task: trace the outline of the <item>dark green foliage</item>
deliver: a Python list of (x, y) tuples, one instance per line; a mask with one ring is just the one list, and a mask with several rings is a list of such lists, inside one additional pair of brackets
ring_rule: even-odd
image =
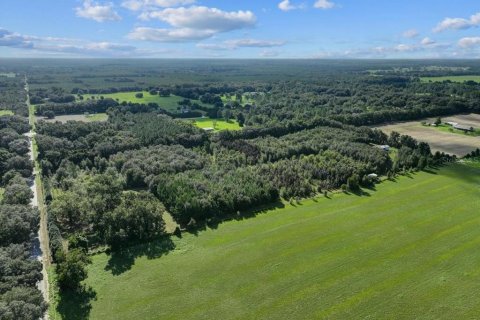
[(9, 291), (0, 296), (0, 320), (36, 320), (42, 318), (47, 309), (47, 304), (45, 303), (41, 294), (36, 288), (26, 287), (14, 287)]
[(63, 260), (58, 262), (56, 266), (56, 272), (58, 284), (61, 290), (79, 290), (81, 287), (81, 282), (86, 279), (87, 273), (86, 266), (91, 262), (90, 259), (83, 250), (79, 249), (73, 249), (68, 251), (65, 255)]
[(32, 236), (37, 229), (39, 221), (39, 215), (37, 211), (27, 206), (17, 205), (0, 205), (0, 246), (6, 246), (13, 243), (18, 244), (27, 243), (33, 239)]
[(145, 192), (136, 192), (128, 191), (123, 193), (119, 205), (113, 210), (107, 213), (105, 219), (105, 229), (104, 233), (105, 241), (113, 247), (118, 247), (126, 242), (135, 240), (140, 241), (150, 240), (159, 237), (164, 234), (164, 226), (163, 217), (164, 209), (162, 205), (152, 194)]

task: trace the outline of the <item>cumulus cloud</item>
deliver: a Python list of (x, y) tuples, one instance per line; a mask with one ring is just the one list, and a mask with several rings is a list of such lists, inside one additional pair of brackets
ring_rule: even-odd
[(330, 9), (334, 7), (335, 5), (336, 4), (329, 0), (318, 0), (314, 3), (314, 7), (318, 9)]
[(159, 28), (141, 27), (137, 27), (131, 32), (127, 36), (129, 39), (156, 42), (181, 42), (201, 40), (212, 37), (216, 32), (211, 30), (198, 30), (190, 28), (181, 28), (171, 29)]
[(77, 56), (110, 57), (128, 57), (149, 56), (167, 53), (170, 51), (161, 48), (152, 50), (148, 49), (140, 49), (132, 45), (114, 43), (105, 41), (101, 42), (93, 42), (79, 39), (51, 37), (44, 37), (29, 35), (25, 35), (0, 28), (0, 47), (18, 48), (37, 52), (72, 55)]
[(127, 0), (122, 2), (122, 6), (130, 10), (135, 11), (153, 9), (156, 7), (161, 8), (175, 7), (183, 5), (188, 5), (192, 4), (196, 2), (196, 0)]
[(458, 41), (458, 45), (463, 48), (471, 48), (476, 46), (480, 46), (480, 37), (464, 37)]
[(402, 33), (403, 37), (408, 38), (414, 38), (418, 36), (419, 34), (419, 32), (415, 29), (409, 29)]
[(284, 45), (286, 41), (257, 40), (259, 39), (234, 39), (232, 40), (228, 40), (221, 43), (203, 43), (197, 44), (197, 47), (208, 50), (233, 50), (239, 48), (266, 48), (279, 47)]
[(429, 46), (435, 44), (436, 42), (430, 38), (428, 37), (426, 37), (422, 39), (421, 44), (425, 46)]
[(91, 0), (84, 0), (83, 5), (75, 9), (77, 16), (82, 18), (94, 20), (98, 22), (111, 21), (117, 21), (121, 19), (118, 13), (114, 10), (113, 3), (100, 4)]
[(201, 6), (193, 6), (191, 7), (167, 8), (167, 9), (143, 12), (140, 16), (141, 19), (146, 20), (156, 19), (168, 24), (173, 28), (157, 28), (137, 27), (127, 36), (131, 39), (164, 42), (169, 42), (190, 41), (204, 39), (214, 36), (215, 34), (252, 27), (256, 24), (256, 16), (250, 11), (233, 11), (229, 12), (220, 10), (220, 9)]
[(480, 26), (480, 12), (473, 15), (468, 19), (462, 18), (446, 18), (437, 25), (433, 30), (435, 32), (441, 32), (447, 30), (459, 30), (472, 28)]
[(299, 9), (303, 6), (301, 5), (294, 5), (288, 0), (283, 0), (278, 4), (278, 8), (283, 11), (290, 11), (292, 10)]
[(32, 42), (30, 37), (26, 36), (16, 33), (10, 31), (2, 28), (0, 28), (0, 47), (4, 47), (25, 48), (33, 48), (33, 42)]

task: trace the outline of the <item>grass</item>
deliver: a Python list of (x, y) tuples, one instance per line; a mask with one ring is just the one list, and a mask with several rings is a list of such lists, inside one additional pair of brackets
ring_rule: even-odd
[(422, 77), (420, 78), (422, 82), (441, 82), (446, 81), (457, 82), (462, 83), (468, 81), (474, 81), (480, 83), (480, 76), (474, 75), (466, 75), (464, 76), (448, 76), (428, 77)]
[[(367, 190), (363, 196), (335, 194), (329, 199), (319, 198), (258, 214), (255, 218), (229, 221), (197, 234), (184, 234), (182, 238), (173, 237), (173, 243), (161, 242), (130, 248), (119, 254), (109, 255), (105, 253), (94, 255), (86, 285), (94, 291), (79, 296), (80, 305), (85, 305), (85, 296), (89, 307), (79, 311), (83, 318), (98, 319), (385, 319), (474, 319), (480, 312), (480, 279), (480, 233), (479, 198), (480, 168), (463, 164), (454, 164), (436, 171), (418, 173), (381, 183), (376, 190)], [(54, 312), (51, 319), (62, 319)], [(73, 311), (62, 305), (64, 313)]]
[(475, 130), (471, 132), (467, 132), (460, 130), (456, 129), (451, 126), (445, 124), (441, 124), (433, 128), (441, 131), (452, 133), (464, 135), (475, 136), (480, 136), (480, 129), (473, 129)]
[(90, 122), (103, 121), (107, 121), (108, 119), (108, 115), (105, 113), (98, 113), (96, 114), (91, 114), (87, 116), (86, 115), (86, 120)]
[(3, 195), (5, 191), (5, 189), (0, 187), (0, 204), (3, 199)]
[[(168, 97), (163, 97), (159, 95), (152, 95), (147, 91), (143, 91), (143, 98), (137, 98), (135, 95), (139, 92), (121, 92), (109, 94), (84, 95), (84, 99), (88, 99), (93, 95), (97, 100), (101, 95), (105, 98), (110, 98), (116, 100), (118, 99), (119, 102), (141, 103), (145, 104), (152, 103), (156, 103), (162, 108), (170, 112), (174, 113), (178, 112), (177, 108), (179, 107), (178, 102), (182, 101), (185, 99), (179, 96), (171, 95)], [(205, 104), (204, 104), (197, 100), (193, 100), (191, 101), (206, 106), (210, 106)]]
[(217, 131), (228, 130), (241, 130), (241, 128), (238, 123), (237, 121), (233, 120), (228, 121), (218, 119), (200, 118), (195, 118), (193, 119), (185, 119), (189, 121), (194, 121), (194, 123), (197, 127), (202, 128), (214, 128), (216, 132)]
[(0, 110), (0, 116), (11, 115), (15, 114), (10, 110)]

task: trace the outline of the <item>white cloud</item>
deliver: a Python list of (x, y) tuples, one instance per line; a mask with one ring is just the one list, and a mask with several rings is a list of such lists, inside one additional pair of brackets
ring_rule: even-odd
[(163, 8), (174, 7), (184, 5), (188, 5), (192, 4), (196, 2), (196, 0), (127, 0), (122, 2), (122, 6), (130, 10), (135, 11), (143, 10), (148, 9), (153, 9), (156, 7)]
[(418, 36), (419, 34), (419, 32), (415, 29), (410, 29), (402, 33), (403, 37), (408, 38), (414, 38)]
[(75, 56), (83, 57), (87, 56), (96, 57), (127, 57), (154, 56), (167, 53), (171, 52), (163, 48), (153, 49), (140, 49), (132, 45), (114, 43), (105, 41), (101, 42), (93, 42), (79, 39), (51, 37), (42, 37), (30, 35), (25, 35), (0, 28), (0, 47), (7, 47), (27, 50), (33, 53), (54, 54), (70, 57)]
[(208, 50), (233, 50), (239, 48), (266, 48), (279, 47), (284, 45), (286, 41), (257, 40), (259, 39), (234, 39), (232, 40), (228, 40), (221, 43), (203, 43), (197, 44), (197, 47)]
[(394, 48), (396, 51), (403, 52), (411, 51), (415, 50), (415, 46), (411, 45), (404, 44), (400, 44), (394, 47)]
[(279, 51), (271, 50), (262, 50), (259, 55), (262, 57), (266, 58), (277, 57), (280, 53)]
[(176, 28), (189, 28), (207, 30), (212, 30), (218, 32), (224, 32), (253, 26), (256, 22), (256, 16), (250, 11), (237, 11), (227, 12), (216, 8), (212, 8), (201, 6), (193, 6), (187, 8), (183, 7), (177, 8), (169, 8), (158, 11), (146, 12), (141, 15), (141, 18), (146, 20), (151, 19), (157, 19), (165, 22)]
[(185, 42), (192, 41), (201, 40), (212, 37), (215, 33), (215, 31), (209, 30), (200, 30), (189, 28), (177, 28), (173, 29), (141, 27), (137, 27), (131, 32), (126, 36), (130, 39), (135, 40), (149, 41), (156, 42)]
[(233, 11), (229, 12), (214, 8), (199, 6), (186, 7), (172, 8), (141, 13), (140, 18), (146, 20), (157, 19), (170, 25), (172, 28), (158, 28), (137, 27), (127, 36), (131, 39), (164, 42), (174, 42), (200, 40), (208, 38), (220, 33), (252, 27), (256, 24), (256, 16), (250, 11)]
[(77, 16), (82, 18), (94, 20), (98, 22), (111, 21), (117, 21), (121, 19), (118, 13), (113, 9), (113, 3), (107, 3), (102, 5), (96, 2), (89, 0), (84, 0), (83, 5), (75, 9)]
[(480, 37), (466, 37), (459, 40), (458, 43), (459, 46), (465, 48), (469, 48), (477, 46), (480, 46)]
[(315, 8), (322, 9), (330, 9), (334, 7), (335, 5), (336, 4), (329, 0), (317, 0), (314, 5)]
[(294, 5), (288, 0), (283, 0), (278, 4), (278, 8), (283, 11), (289, 11), (301, 8), (303, 6), (299, 5)]
[(425, 46), (429, 46), (435, 44), (436, 42), (428, 37), (426, 37), (422, 39), (421, 44)]
[(462, 18), (446, 18), (436, 26), (433, 30), (435, 32), (441, 32), (447, 30), (459, 30), (472, 28), (480, 26), (480, 12), (473, 15), (468, 19)]

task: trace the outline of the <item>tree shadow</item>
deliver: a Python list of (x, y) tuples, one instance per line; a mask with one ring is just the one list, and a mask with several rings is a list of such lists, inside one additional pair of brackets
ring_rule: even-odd
[[(224, 222), (234, 220), (239, 221), (247, 219), (253, 218), (260, 214), (267, 213), (267, 212), (285, 207), (284, 203), (280, 200), (271, 203), (265, 204), (255, 208), (242, 211), (237, 211), (236, 213), (219, 217), (213, 217), (208, 219), (204, 221), (197, 221), (197, 223), (184, 229), (187, 232), (196, 236), (198, 236), (201, 231), (205, 231), (208, 229), (217, 229), (220, 224)], [(299, 203), (296, 204), (299, 205)]]
[(90, 287), (83, 286), (76, 291), (70, 290), (59, 293), (59, 301), (57, 306), (57, 310), (63, 320), (84, 320), (89, 319), (90, 312), (92, 307), (90, 302), (97, 299), (97, 295), (95, 291)]
[(165, 237), (145, 243), (123, 247), (121, 248), (108, 250), (107, 253), (110, 257), (105, 269), (107, 271), (111, 271), (113, 275), (117, 276), (131, 269), (137, 258), (145, 256), (149, 259), (154, 259), (159, 258), (164, 255), (175, 249), (175, 245), (169, 236), (165, 236)]

